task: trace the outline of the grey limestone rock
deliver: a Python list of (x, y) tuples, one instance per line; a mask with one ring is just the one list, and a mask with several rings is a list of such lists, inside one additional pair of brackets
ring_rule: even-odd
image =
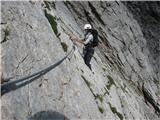
[[(92, 71), (85, 65), (81, 54), (83, 49), (79, 46), (76, 46), (75, 51), (72, 56), (63, 61), (60, 65), (46, 74), (31, 82), (22, 86), (9, 91), (1, 96), (1, 115), (3, 120), (52, 119), (95, 119), (99, 120), (114, 119), (120, 120), (135, 119), (149, 119), (159, 120), (160, 91), (159, 54), (158, 40), (159, 40), (159, 29), (158, 25), (160, 19), (159, 12), (159, 2), (152, 2), (154, 4), (134, 2), (125, 2), (115, 1), (117, 2), (101, 1), (90, 2), (84, 1), (68, 1), (64, 2), (52, 1), (22, 1), (18, 2), (14, 1), (1, 1), (1, 56), (2, 66), (1, 64), (2, 79), (6, 79), (12, 77), (11, 81), (29, 75), (46, 67), (58, 61), (72, 49), (73, 43), (69, 38), (68, 33), (72, 33), (79, 37), (83, 37), (83, 24), (90, 23), (94, 28), (98, 30), (100, 45), (95, 49), (95, 53), (91, 61)], [(150, 22), (144, 21), (146, 11), (156, 14), (156, 18), (153, 18), (153, 14), (149, 14)], [(153, 37), (147, 35), (148, 31)], [(133, 8), (137, 6), (137, 10)]]

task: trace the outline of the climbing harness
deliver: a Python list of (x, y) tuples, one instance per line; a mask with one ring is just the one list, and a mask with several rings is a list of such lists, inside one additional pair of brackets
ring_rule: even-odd
[(10, 86), (17, 84), (21, 82), (23, 82), (28, 79), (36, 78), (37, 76), (37, 78), (47, 73), (51, 70), (58, 66), (59, 65), (67, 58), (70, 56), (72, 56), (75, 50), (75, 46), (73, 46), (73, 47), (69, 53), (60, 60), (54, 64), (49, 66), (49, 67), (46, 68), (40, 71), (34, 73), (28, 76), (23, 77), (15, 80), (9, 81), (8, 82), (1, 85), (1, 94), (2, 94), (9, 90), (10, 88)]

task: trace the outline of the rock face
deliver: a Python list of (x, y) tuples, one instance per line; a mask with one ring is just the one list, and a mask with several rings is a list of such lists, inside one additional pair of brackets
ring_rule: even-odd
[(139, 2), (126, 2), (125, 4), (128, 8), (133, 14), (133, 17), (136, 19), (140, 26), (142, 30), (144, 37), (146, 40), (146, 46), (150, 52), (149, 58), (150, 62), (152, 65), (155, 73), (158, 73), (160, 69), (159, 70), (160, 62), (160, 33), (159, 35), (160, 27), (160, 2), (140, 2), (140, 5)]
[(55, 119), (118, 119), (122, 120), (129, 119), (151, 119), (158, 120), (160, 112), (159, 103), (160, 105), (160, 96), (159, 49), (160, 31), (159, 22), (160, 18), (159, 13), (160, 2), (145, 3), (133, 2), (76, 2), (6, 2), (3, 1), (1, 12), (1, 45), (2, 49), (1, 53), (2, 65), (2, 79), (13, 78), (11, 81), (18, 78), (29, 75), (46, 67), (61, 59), (65, 54), (71, 50), (73, 44), (68, 35), (69, 32), (75, 34), (76, 36), (83, 37), (83, 24), (90, 23), (94, 28), (98, 30), (100, 43), (98, 47), (95, 49), (95, 53), (92, 59), (91, 64), (93, 72), (85, 65), (81, 54), (83, 49), (77, 45), (74, 54), (68, 58), (61, 64), (53, 70), (28, 84), (10, 91), (1, 97), (1, 103), (2, 119), (5, 120)]

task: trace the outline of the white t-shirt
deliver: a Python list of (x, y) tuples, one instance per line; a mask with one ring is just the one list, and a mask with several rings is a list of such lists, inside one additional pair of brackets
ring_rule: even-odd
[(89, 44), (93, 42), (93, 36), (90, 32), (85, 36), (84, 41), (85, 39), (84, 44), (86, 44), (84, 45)]

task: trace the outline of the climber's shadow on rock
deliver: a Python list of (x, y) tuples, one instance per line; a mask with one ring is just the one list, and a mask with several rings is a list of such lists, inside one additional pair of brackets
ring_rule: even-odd
[(32, 116), (28, 118), (30, 119), (28, 120), (69, 120), (67, 117), (60, 113), (55, 111), (50, 111), (52, 110), (48, 111), (42, 111), (38, 112)]

